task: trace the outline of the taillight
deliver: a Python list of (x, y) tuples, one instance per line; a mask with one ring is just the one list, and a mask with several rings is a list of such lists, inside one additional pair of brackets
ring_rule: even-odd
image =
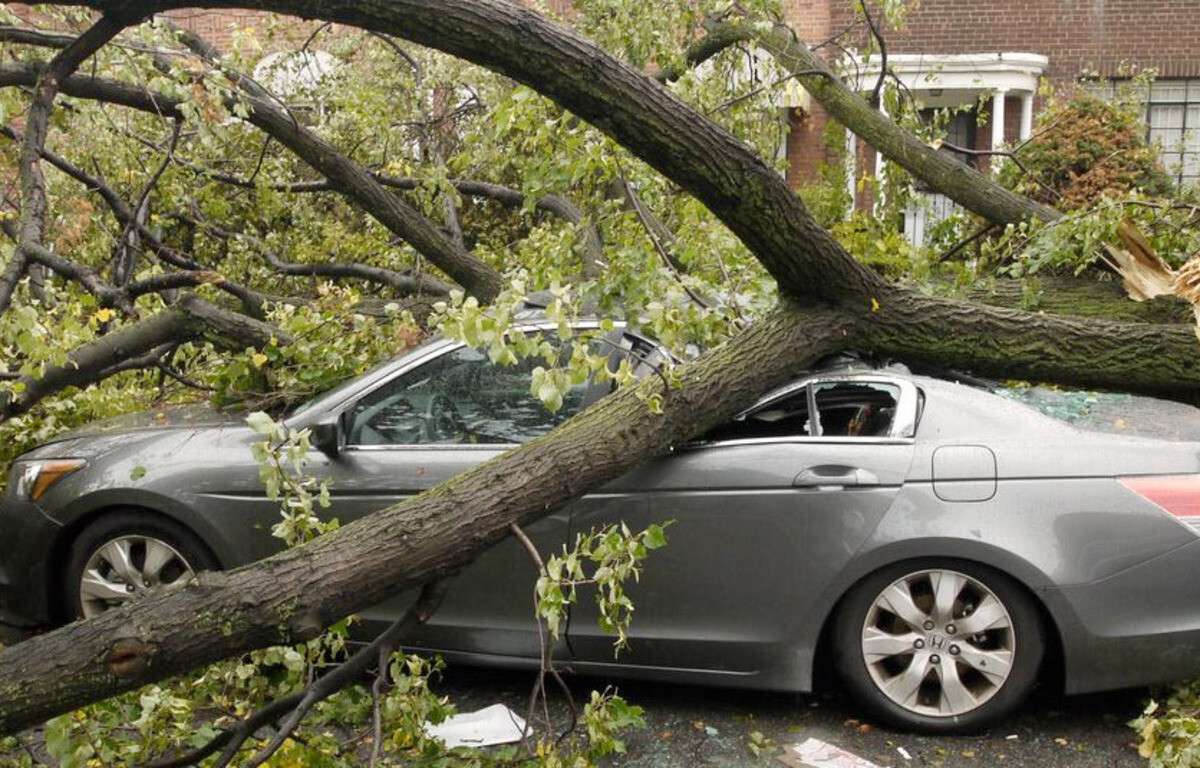
[(1187, 475), (1145, 476), (1121, 478), (1122, 484), (1158, 506), (1167, 512), (1200, 531), (1200, 474)]

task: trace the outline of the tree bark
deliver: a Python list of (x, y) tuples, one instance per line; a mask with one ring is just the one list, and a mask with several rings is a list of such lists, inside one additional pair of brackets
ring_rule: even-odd
[(971, 288), (962, 297), (966, 299), (988, 305), (1068, 316), (1102, 318), (1107, 320), (1134, 323), (1195, 325), (1195, 317), (1190, 303), (1178, 297), (1164, 296), (1144, 301), (1133, 301), (1117, 279), (1105, 281), (1090, 278), (1040, 277), (1026, 281), (997, 278)]
[(1002, 378), (1014, 378), (1146, 393), (1200, 405), (1200, 352), (1194, 326), (1129, 323), (1065, 316), (988, 306), (968, 301), (922, 296), (906, 291), (879, 299), (879, 309), (871, 313), (861, 345), (882, 356), (943, 370), (970, 372)]

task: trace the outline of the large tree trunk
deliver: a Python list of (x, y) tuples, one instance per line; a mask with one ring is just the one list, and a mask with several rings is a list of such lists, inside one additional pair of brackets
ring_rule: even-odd
[(964, 298), (988, 305), (1061, 315), (1098, 318), (1133, 323), (1195, 325), (1195, 317), (1191, 304), (1182, 298), (1167, 295), (1144, 301), (1133, 301), (1117, 279), (1103, 281), (1096, 278), (1046, 277), (1027, 280), (1018, 280), (998, 278), (980, 283), (967, 291)]
[[(207, 574), (199, 584), (66, 627), (0, 653), (0, 732), (11, 732), (73, 708), (244, 650), (312, 636), (323, 626), (405, 587), (454, 571), (505, 534), (510, 523), (531, 521), (679, 442), (698, 435), (823, 355), (849, 347), (1014, 375), (1163, 392), (1200, 389), (1200, 368), (1195, 339), (1188, 328), (1080, 321), (934, 298), (891, 286), (853, 260), (814, 220), (781, 178), (735, 138), (699, 115), (652, 80), (525, 8), (497, 0), (211, 0), (209, 7), (249, 6), (339, 22), (400, 36), (458, 55), (529, 84), (597, 125), (707, 205), (740, 237), (777, 280), (783, 293), (793, 297), (732, 341), (680, 370), (680, 386), (665, 392), (658, 376), (616, 393), (549, 434), (404, 503), (370, 516), (308, 545), (226, 574)], [(176, 1), (90, 0), (91, 7), (153, 12), (186, 5)], [(662, 394), (664, 414), (651, 417), (642, 398)]]
[(943, 370), (959, 370), (994, 376), (1148, 393), (1200, 405), (1200, 349), (1193, 325), (1153, 325), (1061, 316), (904, 293), (870, 316), (865, 344), (882, 355)]

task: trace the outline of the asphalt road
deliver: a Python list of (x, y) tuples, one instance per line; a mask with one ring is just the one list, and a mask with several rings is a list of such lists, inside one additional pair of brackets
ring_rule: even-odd
[[(985, 734), (962, 737), (928, 737), (894, 732), (863, 720), (853, 703), (836, 694), (804, 695), (731, 691), (711, 688), (630, 682), (613, 682), (626, 699), (645, 708), (647, 727), (628, 734), (628, 753), (611, 761), (611, 765), (633, 768), (678, 768), (768, 765), (781, 766), (775, 758), (788, 746), (813, 737), (839, 746), (882, 767), (952, 766), (1024, 768), (1144, 768), (1147, 762), (1137, 755), (1134, 732), (1124, 724), (1138, 714), (1148, 694), (1145, 689), (1071, 698), (1039, 692), (1021, 711)], [(532, 675), (525, 673), (460, 668), (449, 671), (438, 689), (452, 696), (461, 711), (469, 711), (502, 701), (524, 716)], [(571, 678), (577, 701), (585, 701), (590, 690), (606, 686), (607, 680)], [(755, 757), (748, 747), (755, 730), (768, 740), (765, 756)], [(897, 748), (903, 748), (911, 758), (906, 760)]]

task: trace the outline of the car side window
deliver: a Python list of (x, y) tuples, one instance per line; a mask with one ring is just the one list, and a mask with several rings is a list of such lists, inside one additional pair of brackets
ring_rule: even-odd
[(715, 429), (706, 436), (706, 441), (719, 441), (776, 437), (810, 436), (816, 433), (809, 417), (809, 389), (806, 385), (760, 408)]
[[(710, 442), (746, 439), (788, 437), (886, 437), (891, 434), (900, 397), (900, 387), (894, 384), (851, 380), (840, 382), (821, 382), (800, 387), (710, 432), (703, 441)], [(810, 414), (815, 404), (817, 418), (811, 418)]]
[(539, 358), (523, 360), (514, 365), (494, 365), (485, 352), (461, 346), (394, 379), (365, 396), (352, 407), (348, 415), (348, 444), (364, 446), (443, 444), (503, 444), (522, 443), (547, 432), (577, 412), (585, 402), (591, 385), (587, 382), (572, 387), (566, 394), (561, 408), (552, 414), (530, 391), (533, 369), (545, 363)]
[(813, 387), (821, 436), (858, 437), (886, 437), (891, 434), (901, 390), (896, 384), (860, 381), (815, 383)]

